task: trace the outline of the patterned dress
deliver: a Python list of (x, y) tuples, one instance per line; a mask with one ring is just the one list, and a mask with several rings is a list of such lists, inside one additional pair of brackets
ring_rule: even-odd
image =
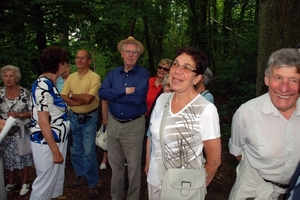
[[(1, 152), (3, 159), (4, 168), (10, 170), (18, 169), (22, 169), (25, 167), (34, 165), (32, 155), (19, 156), (18, 153), (17, 142), (21, 135), (21, 132), (24, 131), (25, 137), (29, 137), (30, 131), (30, 119), (26, 119), (22, 120), (19, 118), (17, 118), (15, 123), (1, 144)], [(7, 113), (11, 111), (20, 112), (26, 112), (31, 110), (31, 92), (28, 90), (20, 86), (20, 92), (19, 96), (15, 99), (8, 99), (5, 95), (6, 87), (0, 88), (0, 119), (7, 119), (8, 117)]]

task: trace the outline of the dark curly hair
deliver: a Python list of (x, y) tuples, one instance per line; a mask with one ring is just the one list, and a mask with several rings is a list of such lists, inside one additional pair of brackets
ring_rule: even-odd
[(180, 47), (182, 48), (178, 49), (174, 60), (180, 55), (184, 53), (191, 56), (196, 65), (196, 69), (198, 75), (199, 74), (203, 75), (206, 70), (208, 66), (208, 59), (206, 55), (200, 50), (196, 48), (192, 47)]
[(58, 71), (59, 63), (69, 63), (69, 59), (67, 51), (57, 46), (51, 46), (46, 48), (41, 52), (41, 54), (39, 60), (40, 65), (43, 73), (47, 72), (54, 73), (54, 74)]

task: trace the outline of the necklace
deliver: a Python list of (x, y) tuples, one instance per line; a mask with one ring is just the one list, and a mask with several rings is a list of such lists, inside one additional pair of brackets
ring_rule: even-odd
[(6, 98), (6, 100), (4, 102), (6, 105), (8, 109), (8, 112), (14, 111), (14, 107), (16, 106), (18, 99), (19, 98), (11, 99)]
[(14, 111), (14, 107), (15, 107), (17, 103), (20, 98), (20, 88), (19, 88), (15, 91), (9, 90), (8, 91), (6, 87), (5, 92), (5, 93), (3, 101), (7, 107), (7, 111), (9, 112)]

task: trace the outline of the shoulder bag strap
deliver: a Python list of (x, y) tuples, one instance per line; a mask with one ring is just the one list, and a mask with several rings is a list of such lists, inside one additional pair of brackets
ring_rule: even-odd
[(165, 122), (167, 115), (167, 114), (169, 107), (170, 102), (172, 95), (173, 94), (171, 94), (166, 103), (164, 107), (164, 111), (160, 127), (160, 142), (161, 146), (162, 160), (165, 167), (166, 160), (165, 155), (165, 153), (164, 138), (163, 131), (164, 133)]

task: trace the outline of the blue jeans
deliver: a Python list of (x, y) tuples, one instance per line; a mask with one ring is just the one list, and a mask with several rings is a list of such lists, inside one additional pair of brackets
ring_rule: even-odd
[(70, 149), (71, 150), (71, 154), (70, 158), (75, 172), (77, 176), (82, 176), (86, 178), (90, 187), (97, 187), (99, 179), (98, 168), (97, 156), (95, 142), (96, 134), (97, 130), (98, 116), (98, 112), (97, 110), (89, 114), (87, 119), (85, 123), (79, 123), (77, 119), (77, 115), (70, 110), (70, 122), (72, 134), (73, 143)]

